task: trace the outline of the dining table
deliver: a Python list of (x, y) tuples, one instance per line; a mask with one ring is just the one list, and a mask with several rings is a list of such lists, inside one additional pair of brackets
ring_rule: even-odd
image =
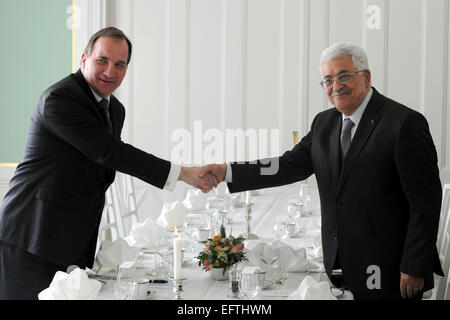
[[(314, 240), (320, 235), (320, 202), (318, 190), (314, 185), (309, 185), (311, 199), (309, 203), (309, 214), (300, 218), (308, 220), (310, 228), (299, 233), (292, 237), (285, 237), (279, 240), (295, 248), (305, 248), (308, 258), (316, 267), (304, 272), (289, 272), (285, 283), (273, 283), (262, 290), (255, 300), (286, 300), (299, 286), (303, 280), (308, 275), (318, 282), (327, 281), (332, 286), (323, 268), (323, 257), (313, 258), (311, 254)], [(274, 227), (279, 217), (287, 214), (289, 204), (299, 198), (300, 182), (284, 186), (253, 191), (251, 198), (251, 220), (249, 220), (251, 231), (258, 239), (246, 240), (246, 246), (250, 247), (256, 243), (261, 242), (271, 243), (275, 240)], [(185, 252), (181, 271), (183, 280), (180, 295), (183, 300), (221, 300), (226, 301), (239, 300), (239, 298), (232, 298), (228, 296), (229, 288), (229, 280), (218, 281), (213, 278), (199, 266), (195, 252)], [(228, 215), (232, 235), (237, 236), (243, 234), (247, 231), (247, 214), (244, 195), (239, 197), (245, 202), (239, 202)], [(174, 287), (171, 279), (166, 283), (148, 283), (149, 293), (145, 300), (170, 300), (175, 298)], [(103, 286), (96, 299), (103, 300), (115, 300), (114, 289), (114, 277), (101, 279)], [(353, 300), (353, 294), (347, 290), (340, 290), (335, 297), (339, 300)], [(145, 273), (145, 269), (140, 271)]]

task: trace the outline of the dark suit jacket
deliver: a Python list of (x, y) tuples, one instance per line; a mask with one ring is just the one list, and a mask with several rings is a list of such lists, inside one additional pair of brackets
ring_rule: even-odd
[[(343, 115), (334, 108), (320, 113), (315, 117), (309, 133), (292, 149), (279, 158), (279, 171), (274, 175), (260, 175), (262, 164), (232, 164), (232, 182), (228, 185), (231, 192), (278, 186), (305, 179), (315, 173), (320, 194), (322, 221), (322, 242), (326, 272), (330, 278), (337, 255), (347, 284), (358, 298), (387, 298), (399, 296), (400, 272), (426, 279), (425, 291), (433, 287), (433, 271), (442, 274), (435, 244), (438, 227), (442, 193), (435, 147), (425, 118), (419, 113), (381, 95), (374, 88), (374, 93), (361, 119), (343, 164), (340, 159), (340, 135)], [(368, 266), (377, 265), (381, 272), (381, 290), (369, 290), (366, 284), (373, 271), (368, 272)]]
[(125, 108), (113, 95), (110, 99), (110, 116), (114, 131), (113, 135), (108, 133), (105, 122), (90, 88), (80, 70), (47, 89), (40, 98), (31, 120), (24, 156), (17, 168), (0, 210), (0, 239), (16, 247), (34, 254), (43, 259), (58, 265), (83, 264), (92, 267), (101, 215), (104, 204), (105, 192), (114, 179), (116, 170), (129, 174), (160, 188), (164, 187), (170, 168), (170, 163), (133, 147), (121, 141), (120, 136), (125, 116)]

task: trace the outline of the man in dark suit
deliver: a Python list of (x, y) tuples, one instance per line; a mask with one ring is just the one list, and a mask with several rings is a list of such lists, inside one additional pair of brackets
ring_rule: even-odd
[[(215, 174), (220, 181), (227, 180), (231, 192), (278, 186), (303, 180), (315, 173), (320, 196), (322, 221), (322, 240), (325, 269), (331, 281), (336, 285), (342, 285), (342, 280), (353, 293), (356, 299), (395, 299), (408, 298), (421, 299), (423, 292), (433, 287), (433, 272), (443, 275), (435, 244), (438, 227), (442, 192), (435, 148), (426, 119), (421, 114), (382, 95), (371, 87), (371, 77), (366, 54), (362, 48), (349, 44), (336, 44), (323, 52), (320, 66), (323, 78), (322, 85), (335, 108), (319, 113), (312, 123), (310, 132), (290, 151), (285, 152), (281, 157), (252, 163), (211, 165), (204, 167), (200, 176), (209, 172)], [(269, 175), (261, 170), (275, 163), (279, 167), (275, 174)], [(342, 269), (343, 279), (339, 279), (332, 274), (334, 269)]]
[(65, 271), (70, 264), (82, 267), (92, 267), (95, 253), (99, 225), (105, 198), (105, 192), (113, 181), (117, 170), (136, 177), (159, 188), (173, 190), (178, 179), (198, 187), (206, 192), (216, 185), (215, 178), (198, 179), (199, 168), (181, 167), (147, 153), (121, 141), (120, 136), (125, 116), (125, 108), (112, 94), (120, 85), (125, 75), (132, 51), (131, 41), (119, 30), (111, 27), (101, 30), (92, 36), (82, 57), (82, 69), (60, 81), (45, 91), (40, 98), (32, 117), (24, 156), (17, 168), (0, 210), (0, 299), (36, 299), (39, 292), (48, 287), (56, 271)]

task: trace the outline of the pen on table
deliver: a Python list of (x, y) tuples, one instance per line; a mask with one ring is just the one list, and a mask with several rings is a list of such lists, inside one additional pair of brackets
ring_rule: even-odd
[(168, 280), (158, 279), (153, 279), (148, 281), (150, 282), (148, 283), (168, 283)]

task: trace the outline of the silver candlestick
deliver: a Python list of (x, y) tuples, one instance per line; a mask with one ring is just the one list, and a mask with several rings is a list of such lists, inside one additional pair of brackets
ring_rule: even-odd
[(183, 291), (182, 285), (184, 280), (187, 280), (185, 279), (175, 279), (171, 278), (174, 284), (173, 292), (175, 293), (175, 296), (173, 300), (183, 300), (183, 297), (182, 299), (181, 294)]
[(247, 227), (247, 231), (245, 235), (244, 233), (244, 237), (248, 240), (258, 240), (259, 238), (257, 235), (252, 233), (251, 230), (251, 225), (250, 225), (252, 209), (251, 211), (252, 204), (248, 203), (246, 205), (246, 213)]

